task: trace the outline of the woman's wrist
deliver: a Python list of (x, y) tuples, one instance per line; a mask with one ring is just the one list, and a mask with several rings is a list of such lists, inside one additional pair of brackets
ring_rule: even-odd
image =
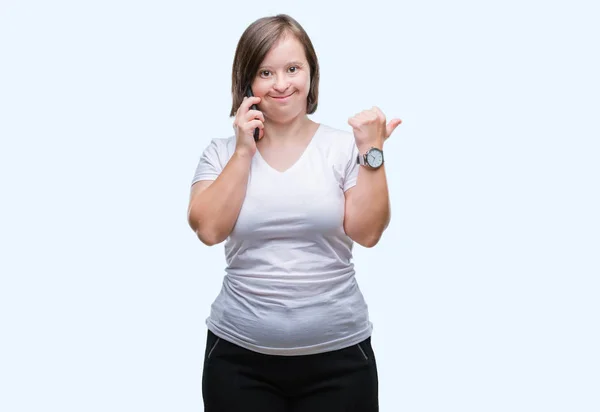
[(241, 147), (236, 147), (234, 154), (236, 156), (241, 159), (251, 160), (256, 152), (256, 148), (252, 149), (253, 148)]

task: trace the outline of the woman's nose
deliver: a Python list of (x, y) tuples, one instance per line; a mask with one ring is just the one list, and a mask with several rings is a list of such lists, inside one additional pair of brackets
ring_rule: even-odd
[(278, 77), (275, 81), (273, 87), (277, 92), (282, 92), (288, 89), (289, 85), (289, 84), (288, 80), (284, 77)]

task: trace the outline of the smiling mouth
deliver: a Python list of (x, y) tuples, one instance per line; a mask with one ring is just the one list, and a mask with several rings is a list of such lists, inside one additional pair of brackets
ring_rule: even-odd
[(289, 95), (285, 96), (270, 96), (274, 99), (276, 99), (281, 100), (291, 96), (296, 92), (294, 92)]

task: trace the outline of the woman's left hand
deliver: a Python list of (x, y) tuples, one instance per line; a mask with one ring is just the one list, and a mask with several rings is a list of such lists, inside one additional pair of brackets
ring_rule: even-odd
[(349, 125), (353, 128), (353, 132), (358, 150), (364, 150), (373, 147), (382, 148), (384, 142), (392, 133), (395, 129), (402, 121), (396, 118), (391, 120), (386, 126), (386, 117), (379, 108), (374, 106), (370, 109), (361, 112), (352, 117), (348, 121)]

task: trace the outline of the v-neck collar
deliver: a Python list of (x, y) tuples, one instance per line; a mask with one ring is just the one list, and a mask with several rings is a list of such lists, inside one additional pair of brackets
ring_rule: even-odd
[(282, 175), (287, 173), (294, 169), (298, 164), (302, 162), (303, 158), (306, 156), (310, 149), (314, 145), (313, 141), (314, 142), (320, 132), (322, 128), (322, 123), (320, 123), (307, 145), (298, 158), (291, 166), (286, 169), (282, 171), (278, 170), (271, 166), (262, 156), (262, 155), (257, 148), (256, 153), (258, 159), (262, 163), (270, 170), (277, 174)]

